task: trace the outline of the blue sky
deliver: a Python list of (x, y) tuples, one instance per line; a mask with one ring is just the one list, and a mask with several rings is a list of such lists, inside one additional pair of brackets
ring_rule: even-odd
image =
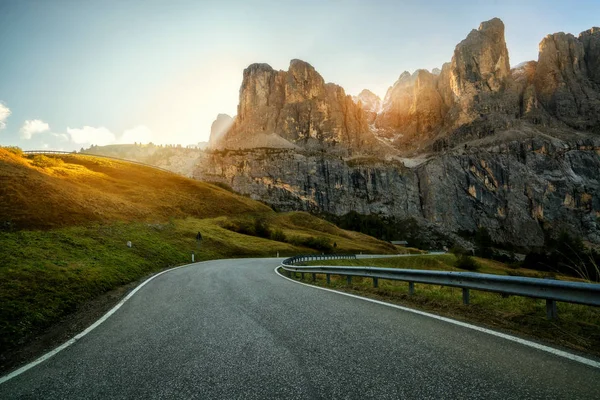
[(504, 21), (511, 65), (537, 58), (538, 44), (546, 34), (562, 31), (575, 34), (600, 24), (600, 1), (439, 1), (343, 1), (257, 1), (55, 0), (0, 0), (0, 145), (17, 145), (26, 149), (45, 148), (71, 150), (95, 144), (151, 140), (157, 143), (189, 144), (207, 140), (212, 122), (219, 112), (235, 115), (243, 69), (253, 62), (265, 62), (278, 69), (287, 69), (290, 59), (299, 58), (312, 64), (327, 81), (342, 85), (348, 94), (357, 94), (365, 87), (382, 96), (404, 70), (431, 69), (450, 61), (455, 45), (482, 21), (497, 17)]

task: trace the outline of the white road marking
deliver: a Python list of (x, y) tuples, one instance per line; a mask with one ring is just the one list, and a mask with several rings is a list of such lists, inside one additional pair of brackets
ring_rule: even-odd
[(418, 310), (365, 297), (339, 291), (305, 283), (294, 280), (283, 275), (277, 270), (281, 267), (277, 267), (274, 272), (281, 277), (295, 283), (322, 290), (371, 302), (378, 304), (395, 308), (405, 311), (436, 319), (498, 337), (559, 356), (574, 361), (596, 368), (600, 368), (600, 362), (586, 358), (564, 351), (506, 334), (463, 322)]
[(70, 346), (96, 328), (113, 314), (129, 299), (145, 285), (154, 279), (165, 273), (178, 269), (198, 264), (201, 264), (205, 262), (197, 262), (199, 263), (189, 264), (168, 269), (150, 277), (132, 291), (129, 294), (97, 321), (82, 332), (58, 347), (40, 357), (34, 361), (18, 369), (7, 375), (0, 378), (0, 384), (1, 384), (19, 375), (41, 363), (52, 357), (61, 351)]

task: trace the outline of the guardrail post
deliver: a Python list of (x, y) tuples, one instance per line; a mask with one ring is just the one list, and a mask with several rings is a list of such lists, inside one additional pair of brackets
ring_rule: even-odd
[(304, 280), (304, 272), (302, 272), (301, 275), (301, 279)]
[(546, 308), (547, 318), (549, 319), (553, 319), (557, 317), (557, 310), (556, 301), (551, 299), (546, 299)]
[(462, 293), (463, 303), (464, 305), (468, 305), (470, 302), (470, 292), (468, 288), (462, 288)]
[(347, 277), (347, 284), (350, 285), (351, 285), (352, 281), (352, 277), (353, 276), (349, 275)]
[(315, 282), (316, 280), (316, 273), (312, 273), (312, 281)]
[(330, 284), (330, 274), (326, 274), (326, 280), (327, 284)]
[(414, 286), (414, 282), (409, 282), (409, 294), (412, 295), (413, 295), (415, 291)]
[(374, 288), (378, 288), (378, 278), (374, 277), (373, 278), (373, 286)]

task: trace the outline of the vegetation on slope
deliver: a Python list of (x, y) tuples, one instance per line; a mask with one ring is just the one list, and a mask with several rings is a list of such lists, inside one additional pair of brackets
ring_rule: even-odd
[[(19, 346), (44, 329), (103, 293), (168, 267), (190, 262), (193, 250), (197, 261), (229, 257), (289, 255), (321, 251), (325, 242), (338, 252), (394, 252), (393, 246), (359, 233), (345, 231), (306, 213), (278, 214), (265, 205), (215, 186), (166, 172), (129, 163), (87, 156), (72, 155), (48, 156), (43, 155), (25, 156), (17, 149), (0, 148), (0, 361), (5, 350)], [(238, 232), (229, 228), (241, 223), (262, 227), (263, 232)], [(199, 231), (204, 239), (198, 244), (195, 237)], [(131, 249), (125, 244), (132, 241)]]
[(191, 216), (199, 218), (267, 212), (272, 211), (267, 206), (211, 185), (166, 172), (125, 162), (88, 156), (66, 155), (48, 157), (43, 155), (24, 157), (16, 152), (0, 148), (0, 225), (17, 229), (43, 229), (84, 224), (96, 221), (139, 221), (156, 222)]

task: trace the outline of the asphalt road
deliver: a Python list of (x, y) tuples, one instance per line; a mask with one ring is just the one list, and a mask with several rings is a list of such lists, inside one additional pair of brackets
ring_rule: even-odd
[(600, 393), (600, 370), (500, 338), (434, 319), (389, 307), (300, 285), (279, 277), (273, 270), (279, 261), (272, 259), (242, 259), (200, 263), (163, 274), (146, 285), (100, 326), (68, 348), (26, 372), (0, 385), (0, 399), (89, 399), (104, 398), (137, 399), (193, 398), (202, 399), (259, 399), (270, 398), (293, 399), (371, 398), (384, 399), (457, 399), (593, 399)]

